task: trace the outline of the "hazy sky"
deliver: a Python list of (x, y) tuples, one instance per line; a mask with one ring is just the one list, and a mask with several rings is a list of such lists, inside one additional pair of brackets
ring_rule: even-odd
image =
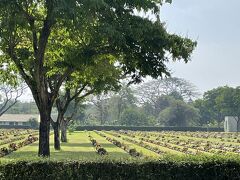
[(226, 85), (233, 86), (240, 86), (240, 0), (232, 0), (228, 1), (220, 0), (173, 0), (172, 5), (166, 5), (162, 8), (161, 17), (166, 23), (169, 32), (187, 36), (197, 41), (198, 45), (192, 57), (192, 61), (188, 64), (180, 63), (175, 63), (170, 65), (174, 76), (185, 78), (195, 84), (201, 92), (220, 86)]

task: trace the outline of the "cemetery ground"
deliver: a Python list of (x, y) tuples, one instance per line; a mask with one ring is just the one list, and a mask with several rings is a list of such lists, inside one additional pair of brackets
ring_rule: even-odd
[[(236, 133), (204, 132), (184, 132), (168, 131), (154, 132), (132, 131), (125, 131), (79, 131), (68, 133), (68, 143), (61, 143), (61, 150), (59, 151), (54, 150), (53, 143), (53, 134), (51, 134), (50, 141), (51, 153), (50, 160), (69, 160), (92, 161), (103, 159), (115, 160), (138, 159), (157, 159), (169, 155), (186, 157), (187, 156), (210, 156), (219, 155), (231, 157), (238, 157), (240, 153), (240, 134)], [(29, 138), (38, 136), (37, 131), (29, 130), (4, 130), (7, 132), (14, 131), (9, 134), (2, 137), (0, 141), (1, 155), (0, 162), (6, 162), (22, 160), (38, 160), (42, 158), (37, 157), (38, 144), (37, 140), (30, 142), (25, 145), (20, 145), (28, 139), (29, 134), (31, 134)], [(8, 151), (5, 155), (4, 153), (4, 149)]]
[(194, 179), (236, 179), (240, 178), (240, 160), (239, 156), (240, 150), (240, 133), (202, 132), (188, 132), (166, 131), (153, 132), (137, 131), (77, 131), (68, 133), (68, 143), (61, 143), (61, 151), (56, 151), (53, 147), (53, 133), (50, 138), (51, 154), (50, 158), (42, 158), (37, 156), (38, 148), (38, 132), (33, 130), (1, 130), (0, 143), (1, 154), (0, 163), (0, 179), (84, 179)]

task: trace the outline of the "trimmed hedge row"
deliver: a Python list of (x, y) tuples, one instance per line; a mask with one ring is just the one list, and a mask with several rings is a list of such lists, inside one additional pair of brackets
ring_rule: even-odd
[(240, 164), (235, 162), (227, 162), (223, 163), (213, 162), (199, 164), (197, 163), (178, 163), (161, 161), (155, 162), (146, 162), (142, 163), (136, 162), (91, 162), (62, 162), (44, 161), (42, 162), (20, 162), (2, 165), (0, 165), (0, 179), (12, 180), (17, 179), (25, 179), (32, 180), (41, 179), (48, 180), (46, 179), (73, 180), (84, 180), (93, 179), (108, 180), (112, 179), (116, 180), (121, 179), (136, 180), (173, 180), (171, 179), (185, 180), (192, 179), (197, 180), (208, 179), (215, 180), (240, 179)]
[(120, 130), (124, 130), (141, 131), (193, 131), (191, 132), (199, 131), (203, 131), (218, 132), (222, 132), (225, 130), (222, 128), (213, 128), (195, 127), (142, 127), (124, 126), (79, 126), (75, 129), (78, 131), (82, 131), (87, 130), (89, 131), (98, 130), (98, 131), (103, 130), (107, 131), (114, 130), (118, 131)]
[(29, 125), (0, 125), (0, 129), (34, 129)]

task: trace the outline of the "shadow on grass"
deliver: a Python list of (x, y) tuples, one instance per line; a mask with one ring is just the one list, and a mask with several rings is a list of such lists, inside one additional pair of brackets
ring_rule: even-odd
[[(127, 153), (117, 152), (112, 152), (107, 155), (103, 156), (100, 155), (95, 152), (82, 151), (78, 152), (74, 151), (61, 151), (57, 152), (51, 152), (51, 154), (50, 158), (46, 158), (46, 160), (89, 160), (97, 160), (102, 158), (111, 159), (125, 159), (130, 157)], [(17, 152), (17, 151), (13, 153), (2, 158), (4, 160), (18, 160), (25, 161), (36, 160), (40, 160), (43, 158), (38, 157), (37, 152), (38, 151), (33, 151), (23, 152), (25, 151)]]
[[(74, 143), (68, 142), (70, 143), (61, 143), (61, 146), (64, 147), (77, 147), (81, 148), (86, 147), (93, 147), (91, 143), (90, 142), (88, 143)], [(110, 143), (100, 143), (101, 146), (105, 148), (117, 148), (116, 146)], [(27, 146), (38, 147), (38, 143), (35, 143), (33, 144)], [(50, 147), (52, 147), (55, 145), (52, 143), (50, 143)]]

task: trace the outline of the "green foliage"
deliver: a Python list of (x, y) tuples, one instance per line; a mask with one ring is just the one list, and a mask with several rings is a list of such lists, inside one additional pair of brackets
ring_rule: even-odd
[(199, 117), (198, 110), (191, 106), (187, 104), (182, 101), (176, 100), (171, 105), (171, 106), (160, 112), (159, 117), (159, 123), (165, 126), (177, 126), (184, 127), (189, 126), (196, 121)]
[(8, 113), (11, 114), (38, 114), (39, 112), (35, 103), (36, 102), (24, 102), (18, 101), (12, 108), (8, 110)]
[(140, 110), (136, 108), (127, 108), (129, 109), (125, 109), (122, 114), (121, 117), (120, 121), (121, 125), (134, 126), (144, 126), (149, 125), (148, 119), (146, 115), (142, 112), (138, 111)]
[(39, 123), (36, 118), (31, 118), (31, 120), (30, 118), (28, 122), (30, 126), (32, 129), (38, 129), (39, 127)]
[[(41, 121), (40, 126), (44, 126), (48, 129), (52, 107), (57, 98), (61, 86), (66, 79), (71, 78), (75, 75), (82, 80), (89, 80), (90, 87), (96, 87), (96, 92), (102, 91), (102, 87), (109, 83), (110, 87), (106, 86), (107, 90), (112, 89), (112, 82), (119, 80), (114, 75), (130, 75), (132, 78), (132, 82), (140, 82), (142, 78), (148, 75), (155, 78), (165, 75), (171, 75), (165, 64), (171, 60), (182, 60), (187, 63), (197, 43), (188, 38), (183, 38), (175, 34), (168, 33), (164, 24), (159, 19), (160, 8), (163, 3), (170, 3), (172, 0), (156, 0), (152, 1), (146, 0), (136, 0), (132, 1), (128, 0), (119, 1), (113, 0), (85, 0), (81, 1), (75, 0), (38, 0), (36, 1), (0, 0), (0, 64), (6, 64), (10, 68), (15, 69), (14, 73), (20, 75), (25, 81), (31, 90), (40, 112), (41, 116)], [(48, 135), (48, 131), (44, 130), (39, 134), (44, 134), (40, 140), (40, 149), (39, 153), (43, 155), (49, 155)], [(139, 16), (139, 12), (147, 13), (152, 12), (152, 19)], [(103, 75), (101, 75), (102, 69), (95, 70), (96, 67), (104, 67)], [(95, 71), (96, 76), (89, 72)], [(108, 72), (114, 76), (109, 75), (105, 76)], [(77, 85), (80, 81), (74, 81)], [(110, 65), (111, 70), (107, 69)], [(44, 118), (42, 114), (46, 114)]]
[(156, 102), (154, 108), (153, 106), (154, 110), (155, 110), (154, 115), (157, 115), (158, 116), (160, 112), (171, 106), (175, 101), (174, 97), (172, 96), (170, 96), (164, 95), (159, 97), (154, 101)]
[(215, 89), (213, 89), (204, 93), (203, 99), (196, 100), (194, 103), (194, 106), (199, 109), (200, 113), (200, 124), (212, 124), (217, 123), (219, 127), (221, 125), (223, 121), (225, 116), (232, 116), (239, 117), (240, 113), (240, 91), (239, 87), (235, 88), (234, 88), (226, 86), (222, 87), (219, 87)]
[(69, 133), (72, 133), (77, 130), (76, 129), (77, 125), (74, 123), (73, 123), (69, 125), (68, 128)]
[(88, 126), (86, 125), (84, 126), (79, 126), (75, 129), (78, 131), (82, 131), (86, 130), (91, 131), (96, 130), (100, 131), (102, 130), (109, 131), (113, 130), (117, 131), (122, 130), (142, 131), (185, 131), (183, 132), (187, 131), (194, 132), (198, 131), (202, 131), (207, 132), (205, 131), (216, 132), (222, 132), (223, 130), (223, 128), (216, 128), (196, 127), (170, 127), (148, 126), (106, 126), (98, 126), (92, 125)]
[(240, 117), (240, 89), (239, 87), (235, 88), (230, 87), (226, 86), (224, 88), (223, 86), (221, 93), (216, 99), (216, 105), (218, 109), (221, 109), (221, 113), (225, 115), (226, 116), (231, 116)]
[(139, 86), (141, 87), (136, 88), (136, 95), (139, 99), (139, 103), (140, 101), (143, 105), (143, 108), (146, 114), (152, 116), (158, 117), (160, 112), (171, 105), (175, 100), (179, 100), (182, 101), (187, 102), (192, 99), (197, 97), (199, 94), (195, 86), (191, 83), (185, 80), (185, 79), (173, 77), (172, 77), (167, 78), (154, 80), (149, 81)]
[(159, 161), (137, 161), (115, 162), (110, 161), (88, 162), (67, 161), (67, 162), (42, 161), (38, 162), (21, 162), (5, 164), (0, 164), (0, 175), (1, 179), (15, 179), (16, 176), (20, 179), (86, 179), (147, 179), (151, 180), (166, 179), (180, 179), (184, 180), (189, 179), (214, 179), (218, 180), (231, 179), (236, 179), (239, 175), (240, 162), (233, 160), (225, 160), (216, 157), (214, 158), (208, 159), (200, 157), (184, 159), (174, 157), (166, 157)]
[[(0, 45), (2, 53), (1, 60), (11, 66), (16, 68), (26, 81), (26, 75), (33, 75), (34, 71), (41, 60), (36, 55), (42, 52), (45, 56), (43, 60), (46, 76), (51, 77), (64, 74), (66, 68), (73, 67), (79, 69), (86, 65), (92, 65), (103, 59), (121, 64), (121, 70), (126, 74), (131, 74), (133, 79), (137, 82), (142, 77), (149, 75), (155, 78), (164, 74), (170, 74), (164, 63), (169, 60), (168, 52), (174, 60), (182, 59), (187, 63), (197, 43), (187, 38), (183, 38), (177, 35), (168, 33), (163, 22), (159, 22), (159, 15), (161, 4), (169, 1), (150, 1), (146, 0), (142, 1), (84, 1), (80, 3), (74, 0), (70, 1), (62, 0), (45, 2), (45, 0), (21, 2), (14, 0), (8, 1), (4, 0), (0, 2), (0, 12), (1, 26), (0, 33), (1, 41)], [(156, 20), (140, 17), (135, 11), (146, 13), (150, 11)], [(45, 41), (35, 41), (41, 38)], [(37, 50), (43, 48), (43, 52)], [(44, 48), (47, 43), (47, 49)]]
[(211, 114), (208, 107), (206, 106), (206, 102), (202, 99), (196, 99), (198, 100), (194, 101), (193, 106), (199, 110), (199, 115), (200, 115), (198, 123), (202, 126), (202, 125), (206, 125), (210, 124), (211, 120)]
[(125, 85), (122, 85), (120, 90), (114, 95), (110, 98), (108, 102), (109, 103), (108, 112), (109, 110), (110, 119), (113, 119), (119, 122), (120, 120), (121, 115), (125, 109), (133, 107), (135, 107), (136, 101), (137, 101), (133, 91), (132, 91), (131, 87), (129, 87), (124, 84)]

